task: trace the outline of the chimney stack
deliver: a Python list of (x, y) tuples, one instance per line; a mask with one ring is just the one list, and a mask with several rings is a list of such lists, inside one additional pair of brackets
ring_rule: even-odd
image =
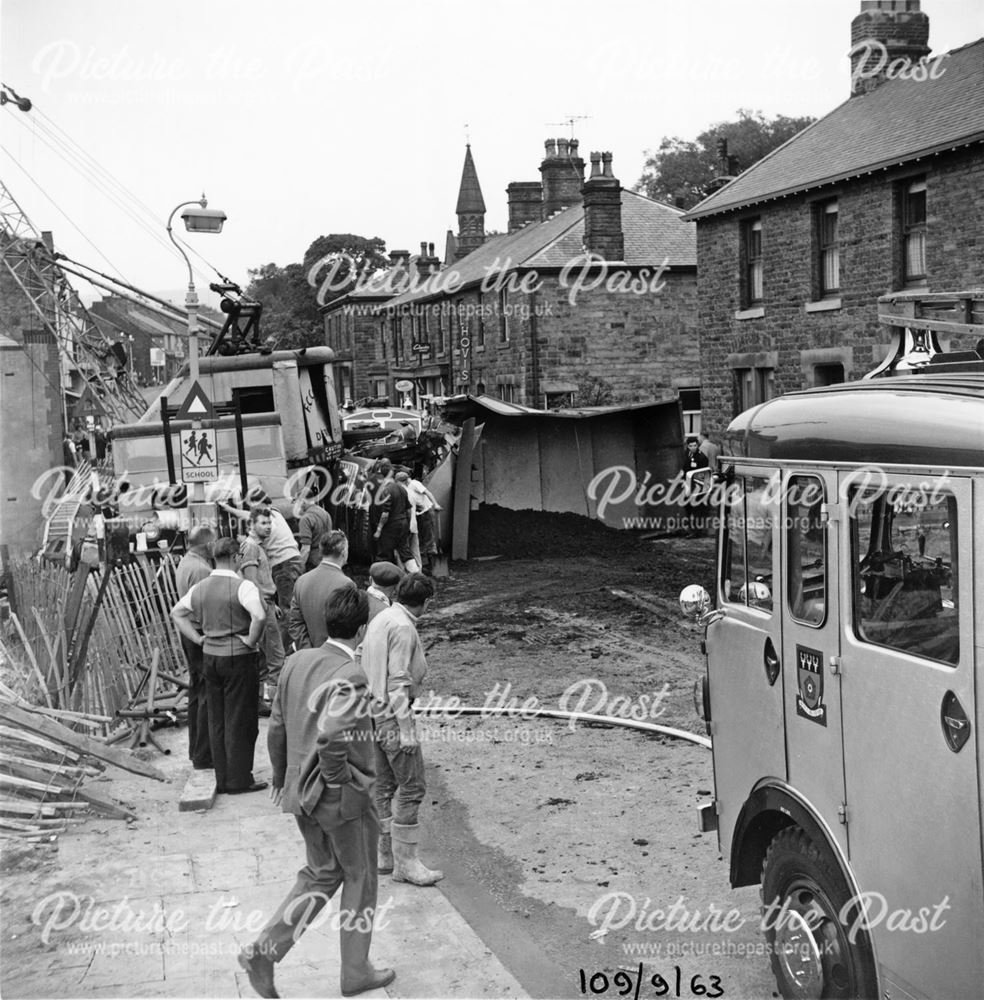
[(908, 59), (914, 64), (930, 53), (929, 40), (929, 17), (920, 10), (920, 0), (861, 0), (861, 10), (851, 24), (851, 69), (852, 97), (871, 92), (887, 79), (887, 69), (897, 59)]
[(584, 207), (584, 243), (586, 251), (595, 254), (608, 261), (624, 261), (624, 237), (621, 218), (621, 184), (612, 174), (612, 152), (591, 152), (591, 175), (582, 188)]
[(556, 211), (579, 203), (581, 199), (581, 189), (584, 182), (584, 161), (578, 155), (578, 140), (559, 139), (545, 141), (545, 157), (540, 167), (542, 178), (542, 219), (547, 219)]
[(506, 189), (508, 204), (508, 232), (512, 233), (529, 223), (540, 222), (542, 217), (543, 185), (541, 181), (533, 182), (510, 182)]
[(433, 274), (440, 270), (440, 260), (434, 254), (434, 243), (420, 242), (420, 254), (417, 259), (416, 264), (417, 273), (420, 279), (424, 279), (429, 275)]

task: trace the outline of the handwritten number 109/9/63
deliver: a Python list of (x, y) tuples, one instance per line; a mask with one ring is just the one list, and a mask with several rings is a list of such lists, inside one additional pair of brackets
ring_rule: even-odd
[(635, 1000), (639, 1000), (640, 996), (671, 997), (702, 997), (715, 998), (723, 996), (724, 992), (718, 975), (708, 975), (706, 986), (702, 975), (694, 975), (686, 982), (682, 981), (681, 967), (675, 965), (669, 979), (658, 973), (645, 980), (645, 994), (640, 993), (644, 982), (643, 962), (636, 971), (621, 970), (610, 976), (604, 972), (591, 973), (579, 968), (580, 994), (604, 995), (613, 990), (617, 996), (633, 996)]

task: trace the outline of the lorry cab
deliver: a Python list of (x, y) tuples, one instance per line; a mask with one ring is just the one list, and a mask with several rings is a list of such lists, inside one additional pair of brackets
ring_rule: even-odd
[(200, 482), (204, 484), (204, 499), (225, 498), (235, 491), (245, 496), (247, 488), (258, 487), (272, 497), (283, 497), (293, 477), (316, 465), (327, 468), (337, 461), (342, 449), (342, 430), (333, 386), (332, 367), (333, 352), (324, 346), (302, 350), (208, 356), (201, 359), (198, 384), (213, 412), (196, 420), (173, 413), (194, 388), (186, 370), (174, 380), (136, 423), (115, 426), (111, 433), (115, 473), (135, 497), (126, 510), (138, 520), (167, 506), (168, 488), (191, 478), (186, 438), (193, 431), (211, 433), (215, 444), (214, 465)]
[(716, 828), (733, 886), (762, 885), (763, 927), (780, 991), (786, 997), (977, 998), (984, 982), (984, 899), (980, 741), (984, 712), (976, 679), (984, 669), (984, 634), (974, 610), (984, 604), (984, 361), (964, 358), (961, 363), (902, 366), (877, 378), (787, 394), (737, 416), (727, 433), (730, 450), (717, 491), (721, 518), (713, 612), (704, 613), (706, 660), (701, 708), (713, 743), (715, 798), (703, 812), (703, 829)]

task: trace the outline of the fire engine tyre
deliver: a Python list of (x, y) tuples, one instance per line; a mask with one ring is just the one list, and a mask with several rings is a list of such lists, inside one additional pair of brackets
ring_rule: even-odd
[(815, 844), (798, 826), (781, 830), (771, 842), (764, 860), (762, 882), (763, 924), (773, 970), (781, 995), (788, 1000), (821, 1000), (877, 997), (877, 983), (873, 955), (867, 930), (859, 929), (853, 942), (849, 933), (854, 910), (847, 912), (847, 923), (840, 922), (839, 915), (851, 898), (851, 891), (838, 864), (827, 847)]

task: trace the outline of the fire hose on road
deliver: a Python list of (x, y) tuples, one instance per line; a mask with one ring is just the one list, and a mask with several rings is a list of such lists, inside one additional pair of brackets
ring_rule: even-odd
[(711, 748), (710, 738), (675, 728), (647, 722), (624, 718), (569, 711), (541, 709), (524, 710), (505, 707), (499, 708), (464, 706), (455, 705), (453, 708), (448, 706), (413, 706), (415, 714), (426, 715), (431, 714), (438, 715), (444, 713), (450, 718), (461, 716), (479, 716), (485, 718), (495, 715), (516, 716), (524, 719), (549, 718), (565, 721), (575, 721), (621, 728), (625, 728), (684, 740), (707, 749)]

